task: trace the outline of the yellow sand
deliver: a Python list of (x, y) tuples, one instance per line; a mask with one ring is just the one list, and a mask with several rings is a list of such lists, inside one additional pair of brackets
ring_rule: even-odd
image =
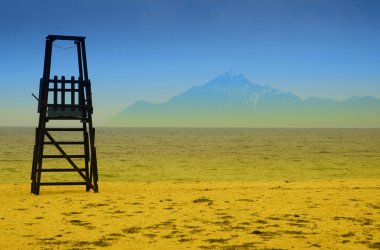
[(1, 209), (0, 214), (0, 249), (92, 249), (99, 248), (124, 249), (274, 249), (380, 249), (380, 179), (345, 180), (290, 182), (215, 182), (120, 182), (100, 183), (100, 193), (85, 192), (83, 187), (42, 187), (40, 196), (35, 196), (29, 193), (29, 184), (0, 184)]

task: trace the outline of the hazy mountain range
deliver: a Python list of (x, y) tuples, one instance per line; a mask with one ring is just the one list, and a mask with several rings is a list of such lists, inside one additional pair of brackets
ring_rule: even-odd
[(342, 101), (315, 97), (303, 99), (289, 92), (284, 92), (270, 87), (253, 84), (242, 75), (237, 75), (229, 72), (219, 76), (203, 85), (194, 87), (172, 98), (166, 102), (157, 104), (144, 101), (138, 101), (113, 117), (107, 124), (108, 126), (149, 127), (160, 127), (164, 126), (173, 127), (267, 127), (380, 127), (380, 100), (373, 97), (352, 97)]

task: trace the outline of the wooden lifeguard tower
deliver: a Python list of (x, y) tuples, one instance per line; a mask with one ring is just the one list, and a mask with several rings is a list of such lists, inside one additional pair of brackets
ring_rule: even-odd
[[(92, 190), (98, 193), (98, 180), (97, 163), (95, 143), (95, 130), (92, 123), (92, 117), (93, 111), (92, 100), (91, 85), (88, 75), (85, 42), (85, 37), (53, 35), (48, 35), (46, 41), (43, 75), (40, 82), (38, 104), (39, 122), (35, 132), (35, 142), (31, 175), (31, 193), (38, 195), (40, 192), (40, 186), (63, 185), (82, 185), (86, 186), (86, 191)], [(73, 41), (77, 50), (79, 75), (76, 79), (73, 75), (70, 79), (66, 79), (63, 75), (59, 80), (56, 75), (52, 80), (50, 77), (51, 64), (53, 43), (58, 40)], [(84, 181), (79, 182), (41, 182), (41, 176), (42, 172), (77, 172)], [(53, 137), (51, 131), (62, 131), (65, 133), (79, 133), (83, 135), (83, 140), (79, 141), (56, 141)], [(43, 158), (64, 158), (71, 166), (70, 168), (43, 168)], [(78, 121), (81, 127), (47, 127), (47, 122), (56, 120), (69, 120)], [(64, 150), (61, 145), (83, 145), (83, 150), (78, 154), (67, 154)], [(51, 155), (44, 154), (44, 145), (49, 145), (54, 146), (61, 154)], [(83, 167), (79, 167), (73, 159), (83, 159)]]

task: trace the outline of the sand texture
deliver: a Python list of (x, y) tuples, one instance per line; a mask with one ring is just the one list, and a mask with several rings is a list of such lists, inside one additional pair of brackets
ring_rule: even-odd
[(42, 187), (42, 195), (36, 196), (29, 193), (29, 185), (22, 184), (16, 185), (6, 184), (0, 185), (1, 200), (0, 239), (0, 249), (97, 249), (101, 248), (120, 249), (380, 249), (380, 182), (376, 180), (347, 180), (331, 181), (279, 182), (133, 182), (100, 183), (101, 193), (86, 193), (82, 187)]
[[(181, 249), (380, 249), (380, 129), (281, 129), (173, 128), (97, 128), (96, 144), (98, 155), (100, 193), (86, 193), (83, 187), (42, 187), (40, 196), (30, 195), (30, 174), (34, 137), (34, 128), (0, 128), (0, 249)], [(76, 172), (64, 173), (44, 173), (41, 181), (81, 181)], [(43, 167), (71, 168), (65, 160), (45, 159)], [(75, 134), (52, 133), (58, 141), (81, 140)], [(79, 153), (84, 148), (64, 147), (67, 153)], [(57, 150), (51, 146), (45, 146), (46, 154), (58, 154)], [(77, 161), (79, 166), (84, 163)]]

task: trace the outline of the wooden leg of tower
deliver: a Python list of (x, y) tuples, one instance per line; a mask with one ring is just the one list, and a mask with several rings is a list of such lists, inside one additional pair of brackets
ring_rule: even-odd
[(98, 184), (98, 177), (97, 162), (96, 151), (96, 147), (94, 147), (93, 152), (94, 150), (93, 165), (93, 169), (94, 175), (93, 180), (94, 178), (94, 184), (95, 192), (98, 192), (99, 191)]
[[(89, 158), (90, 160), (89, 148), (88, 135), (86, 122), (84, 120), (83, 125), (83, 130), (84, 146), (84, 150), (85, 160), (84, 158), (85, 164), (85, 174), (88, 179), (90, 179), (90, 183), (91, 181), (89, 169)], [(88, 185), (86, 185), (86, 191), (88, 191), (90, 190), (90, 186)]]
[(37, 175), (35, 187), (35, 191), (34, 194), (39, 195), (40, 190), (41, 176), (42, 162), (41, 159), (38, 163), (37, 168)]
[(97, 164), (96, 149), (94, 145), (95, 143), (95, 129), (93, 128), (92, 127), (90, 122), (90, 133), (91, 159), (91, 177), (90, 177), (93, 181), (94, 188), (94, 192), (98, 192), (98, 179)]
[(31, 193), (34, 193), (35, 187), (36, 170), (37, 162), (36, 163), (37, 157), (37, 147), (38, 131), (36, 127), (35, 132), (35, 144), (33, 150), (32, 171), (31, 169)]
[(40, 142), (39, 144), (40, 136), (40, 132), (39, 128), (36, 128), (35, 133), (35, 141), (32, 166), (31, 180), (32, 178), (31, 188), (31, 192), (35, 194), (37, 194), (37, 172), (39, 159), (38, 155), (39, 157)]
[(37, 163), (36, 162), (37, 157), (36, 153), (37, 155), (36, 149), (36, 145), (34, 145), (33, 156), (32, 166), (31, 177), (31, 193), (34, 193), (35, 188), (35, 184), (36, 170)]
[(38, 154), (37, 155), (37, 160), (36, 175), (37, 175), (35, 187), (35, 194), (38, 195), (39, 195), (40, 190), (41, 176), (42, 169), (43, 151), (44, 142), (45, 132), (45, 126), (39, 128), (39, 136), (37, 150)]

